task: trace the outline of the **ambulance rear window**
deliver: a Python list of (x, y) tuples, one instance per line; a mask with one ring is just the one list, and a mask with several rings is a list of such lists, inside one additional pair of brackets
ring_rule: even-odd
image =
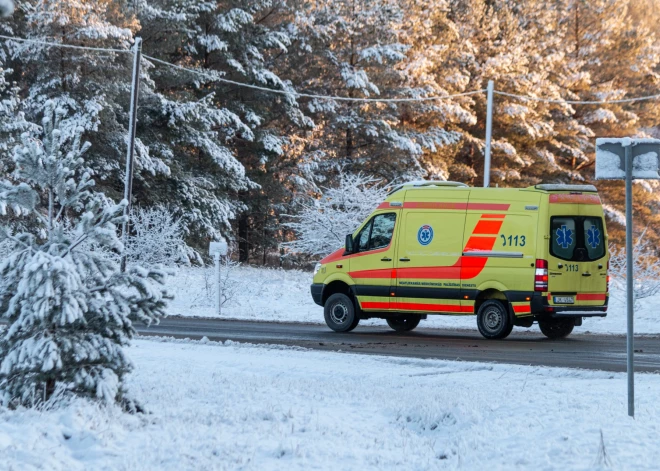
[(601, 259), (605, 254), (605, 244), (602, 218), (594, 217), (583, 217), (559, 216), (551, 218), (551, 245), (550, 243), (551, 254), (558, 258), (569, 261), (591, 261)]

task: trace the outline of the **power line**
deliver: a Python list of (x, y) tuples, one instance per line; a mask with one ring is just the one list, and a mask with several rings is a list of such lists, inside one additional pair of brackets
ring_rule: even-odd
[[(322, 95), (275, 89), (222, 78), (208, 72), (188, 68), (164, 61), (147, 55), (142, 56), (152, 61), (170, 67), (209, 78), (215, 81), (226, 83), (241, 87), (283, 95), (299, 97), (341, 101), (362, 102), (397, 103), (406, 102), (424, 102), (441, 100), (483, 93), (487, 90), (482, 89), (466, 92), (441, 96), (400, 98), (368, 98)], [(591, 105), (602, 105), (628, 103), (650, 100), (660, 99), (660, 94), (613, 100), (576, 100), (554, 99), (516, 94), (497, 90), (493, 90), (494, 94), (522, 100), (558, 104)], [(0, 39), (27, 43), (38, 44), (46, 46), (90, 51), (132, 54), (131, 50), (127, 49), (105, 48), (82, 46), (9, 36), (0, 35)]]
[(590, 104), (594, 105), (599, 104), (609, 104), (630, 103), (638, 101), (651, 100), (660, 98), (660, 94), (639, 97), (614, 100), (597, 100), (591, 101), (555, 99), (550, 99), (546, 98), (521, 95), (494, 90), (494, 94), (525, 100), (549, 103), (562, 104)]
[(8, 40), (20, 42), (37, 44), (44, 45), (51, 47), (56, 47), (74, 49), (95, 51), (102, 52), (130, 53), (132, 53), (132, 50), (123, 49), (103, 48), (84, 46), (79, 46), (68, 44), (49, 42), (40, 40), (36, 40), (23, 38), (19, 38), (10, 36), (0, 35), (0, 38)]
[(332, 96), (304, 93), (293, 91), (280, 90), (231, 80), (223, 78), (211, 73), (194, 69), (188, 68), (174, 64), (146, 55), (142, 56), (154, 62), (191, 73), (207, 77), (213, 80), (242, 87), (279, 94), (300, 97), (343, 101), (364, 102), (419, 102), (440, 100), (482, 93), (486, 90), (484, 89), (477, 90), (450, 95), (414, 98), (370, 98), (350, 97)]

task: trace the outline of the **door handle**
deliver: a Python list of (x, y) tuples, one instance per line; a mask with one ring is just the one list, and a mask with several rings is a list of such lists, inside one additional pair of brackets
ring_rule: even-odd
[(392, 259), (388, 257), (385, 257), (381, 259), (381, 261), (385, 262), (389, 262), (393, 260)]
[(583, 277), (587, 277), (591, 276), (591, 273), (583, 273), (582, 275)]
[(403, 262), (409, 262), (410, 260), (409, 258), (406, 257), (398, 259)]

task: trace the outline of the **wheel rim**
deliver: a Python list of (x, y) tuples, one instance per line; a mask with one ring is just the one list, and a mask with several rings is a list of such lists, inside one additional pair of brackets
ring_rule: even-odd
[(495, 308), (489, 308), (484, 314), (484, 326), (487, 330), (492, 331), (496, 331), (501, 325), (503, 321), (503, 316), (500, 310)]
[(349, 314), (349, 309), (344, 303), (338, 302), (332, 308), (330, 314), (331, 319), (334, 323), (338, 324), (342, 324), (346, 322)]

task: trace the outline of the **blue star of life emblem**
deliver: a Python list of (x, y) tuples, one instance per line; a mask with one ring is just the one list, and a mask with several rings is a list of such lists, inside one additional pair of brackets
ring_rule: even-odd
[(433, 238), (433, 228), (429, 225), (422, 225), (418, 231), (417, 237), (419, 243), (423, 246), (429, 245)]
[(593, 249), (597, 248), (600, 244), (600, 233), (599, 229), (594, 226), (591, 226), (587, 231), (587, 242), (590, 246)]
[(556, 232), (557, 237), (556, 241), (558, 245), (564, 249), (566, 249), (573, 244), (573, 231), (565, 226), (567, 225), (562, 225), (561, 228), (557, 229)]

